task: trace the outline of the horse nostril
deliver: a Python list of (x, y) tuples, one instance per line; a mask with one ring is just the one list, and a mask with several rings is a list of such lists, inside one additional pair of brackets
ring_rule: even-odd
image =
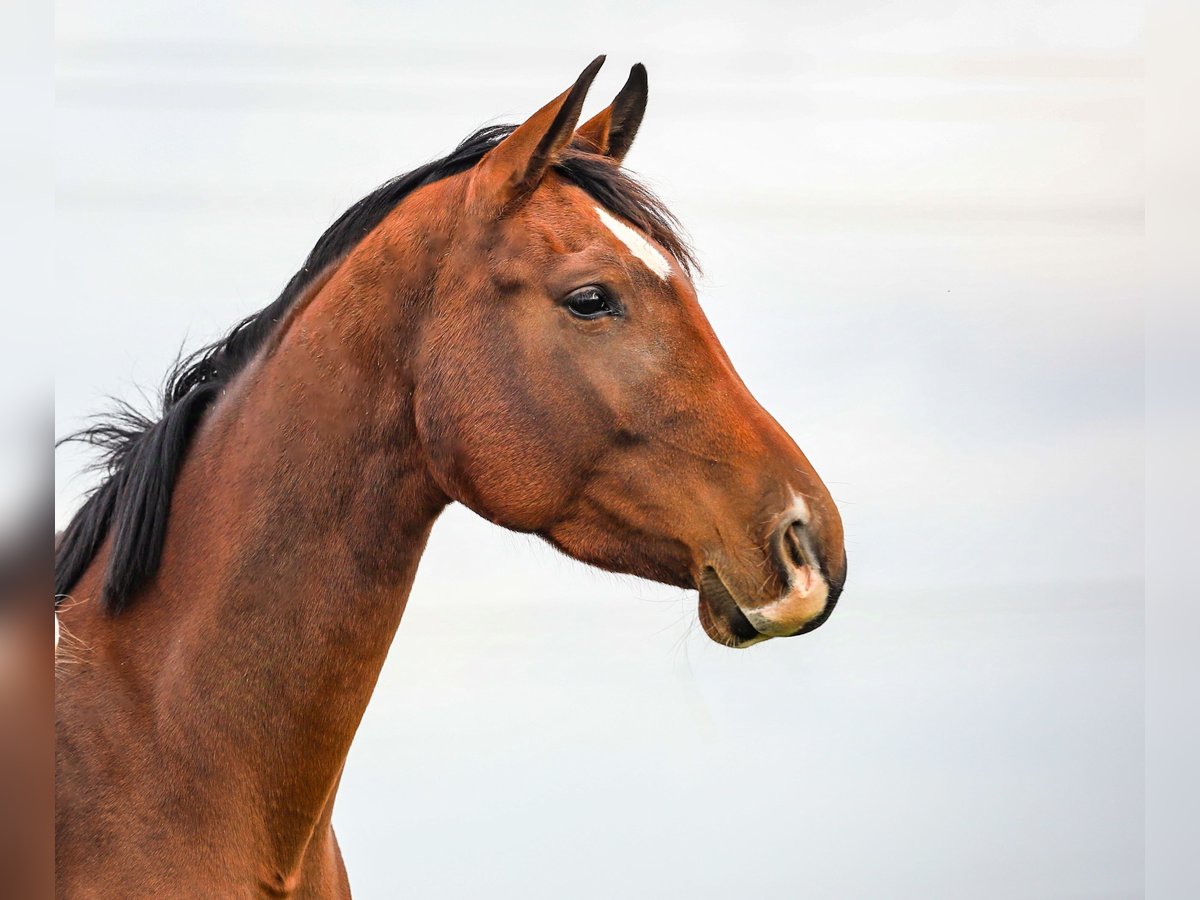
[(789, 561), (797, 568), (801, 568), (807, 565), (815, 570), (820, 568), (812, 545), (811, 538), (803, 522), (797, 520), (785, 526), (783, 537), (783, 545)]
[(795, 520), (784, 525), (781, 531), (781, 538), (778, 544), (784, 565), (792, 569), (801, 569), (807, 567), (815, 573), (822, 573), (821, 559), (813, 534), (801, 520)]

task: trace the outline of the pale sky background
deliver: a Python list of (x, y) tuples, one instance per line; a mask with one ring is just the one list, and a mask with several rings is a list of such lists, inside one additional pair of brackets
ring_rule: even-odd
[[(820, 632), (735, 653), (710, 644), (695, 624), (695, 595), (593, 571), (453, 507), (439, 523), (342, 785), (335, 821), (357, 897), (1139, 897), (1142, 862), (1142, 45), (1140, 4), (1115, 0), (726, 3), (485, 4), (68, 2), (57, 4), (57, 433), (66, 433), (113, 395), (156, 386), (182, 343), (195, 347), (274, 298), (329, 222), (374, 185), (445, 151), (483, 122), (520, 120), (568, 85), (597, 52), (610, 54), (585, 115), (607, 103), (637, 60), (650, 68), (651, 107), (628, 163), (665, 197), (690, 231), (704, 265), (701, 301), (748, 386), (799, 442), (842, 505), (851, 573), (840, 609)], [(90, 483), (77, 450), (57, 455), (56, 520), (63, 525)]]

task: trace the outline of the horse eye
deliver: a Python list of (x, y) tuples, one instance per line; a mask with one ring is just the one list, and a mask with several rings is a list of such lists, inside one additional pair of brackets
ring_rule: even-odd
[(620, 314), (617, 308), (602, 287), (592, 285), (578, 289), (566, 297), (564, 304), (569, 312), (576, 317), (584, 319), (596, 319), (604, 316)]

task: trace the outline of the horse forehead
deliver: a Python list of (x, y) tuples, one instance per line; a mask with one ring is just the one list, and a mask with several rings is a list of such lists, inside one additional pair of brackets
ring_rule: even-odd
[(634, 257), (643, 263), (646, 267), (664, 282), (670, 277), (671, 265), (665, 254), (651, 243), (642, 233), (618, 218), (599, 205), (594, 205), (593, 208), (600, 221)]

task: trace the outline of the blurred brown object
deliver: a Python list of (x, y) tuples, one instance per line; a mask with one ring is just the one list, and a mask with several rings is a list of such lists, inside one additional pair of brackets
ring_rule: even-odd
[(25, 527), (19, 539), (0, 547), (0, 896), (13, 900), (53, 897), (53, 787), (53, 621), (51, 617), (51, 568), (52, 545), (48, 528)]

